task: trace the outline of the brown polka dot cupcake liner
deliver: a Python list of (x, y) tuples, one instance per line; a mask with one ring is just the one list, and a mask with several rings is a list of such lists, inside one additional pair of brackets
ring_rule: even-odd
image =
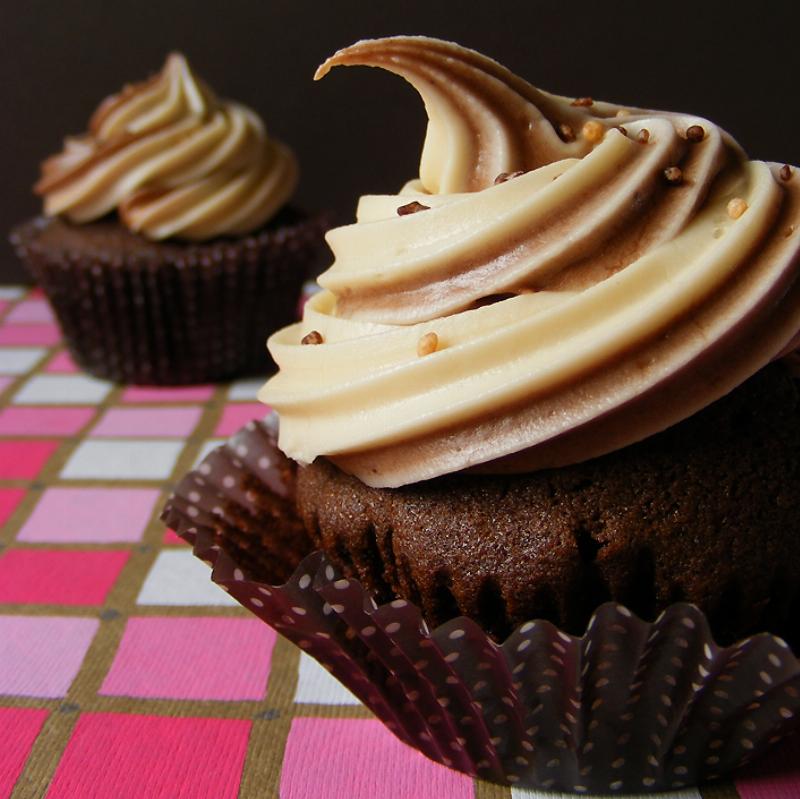
[(89, 374), (123, 383), (169, 385), (204, 383), (266, 373), (272, 364), (265, 345), (268, 333), (294, 321), (301, 288), (322, 251), (326, 217), (297, 217), (282, 225), (236, 240), (181, 245), (144, 242), (111, 222), (73, 227), (62, 221), (39, 218), (16, 229), (11, 237), (16, 251), (49, 300), (74, 361)]
[(498, 645), (471, 620), (461, 617), (430, 630), (417, 607), (401, 598), (379, 607), (356, 579), (344, 579), (321, 551), (309, 552), (310, 544), (292, 510), (293, 467), (276, 447), (274, 416), (262, 422), (252, 422), (182, 479), (162, 515), (167, 524), (193, 545), (195, 554), (213, 567), (211, 578), (254, 614), (320, 662), (382, 720), (397, 737), (435, 761), (468, 774), (505, 785), (571, 792), (638, 792), (679, 788), (715, 780), (748, 762), (796, 728), (800, 712), (800, 663), (785, 643), (770, 634), (757, 635), (724, 649), (714, 643), (706, 617), (693, 605), (675, 603), (650, 624), (616, 603), (599, 606), (581, 639), (567, 634), (547, 622), (531, 620)]

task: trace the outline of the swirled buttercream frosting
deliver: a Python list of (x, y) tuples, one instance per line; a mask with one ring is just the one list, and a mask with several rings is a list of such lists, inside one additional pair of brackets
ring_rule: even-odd
[(279, 370), (259, 396), (279, 412), (281, 449), (302, 463), (324, 455), (371, 486), (397, 486), (469, 468), (513, 472), (555, 467), (595, 457), (643, 439), (697, 412), (794, 347), (800, 326), (800, 179), (791, 167), (749, 160), (732, 138), (707, 119), (553, 95), (534, 88), (491, 59), (451, 43), (418, 37), (400, 37), (360, 42), (335, 54), (318, 69), (317, 78), (338, 64), (378, 66), (404, 77), (421, 94), (429, 119), (419, 175), (394, 196), (363, 196), (355, 224), (331, 230), (326, 237), (336, 259), (319, 280), (323, 290), (308, 302), (302, 322), (277, 332), (268, 343)]
[(91, 118), (87, 134), (66, 139), (63, 151), (45, 161), (35, 191), (43, 197), (46, 215), (61, 215), (76, 223), (88, 223), (116, 210), (122, 224), (152, 240), (174, 238), (197, 241), (244, 234), (259, 228), (277, 212), (293, 192), (297, 179), (297, 164), (289, 148), (268, 135), (261, 119), (250, 109), (233, 101), (221, 100), (194, 74), (183, 55), (170, 54), (161, 72), (144, 82), (131, 85), (104, 101)]

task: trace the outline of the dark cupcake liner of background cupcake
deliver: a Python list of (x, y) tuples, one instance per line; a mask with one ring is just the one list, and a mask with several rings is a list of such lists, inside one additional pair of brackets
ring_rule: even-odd
[(194, 547), (195, 554), (214, 567), (211, 577), (245, 607), (323, 664), (401, 739), (434, 760), (468, 774), (507, 785), (579, 792), (624, 792), (678, 788), (713, 780), (744, 764), (797, 727), (800, 710), (800, 664), (783, 641), (764, 633), (723, 649), (714, 644), (705, 616), (691, 604), (673, 604), (652, 624), (640, 620), (622, 605), (610, 602), (598, 608), (582, 638), (568, 635), (546, 621), (530, 621), (520, 626), (500, 645), (463, 616), (429, 631), (418, 608), (402, 598), (379, 607), (357, 580), (343, 579), (321, 551), (308, 553), (310, 544), (293, 512), (293, 467), (276, 447), (271, 423), (250, 424), (181, 480), (162, 517)]
[(81, 368), (96, 376), (124, 383), (174, 385), (216, 381), (254, 374), (265, 374), (271, 363), (265, 344), (268, 334), (294, 320), (301, 287), (319, 258), (326, 221), (322, 216), (310, 217), (285, 209), (261, 231), (239, 239), (222, 239), (200, 244), (151, 242), (126, 230), (114, 218), (75, 226), (63, 220), (38, 218), (19, 227), (11, 235), (16, 250), (52, 305), (70, 353)]

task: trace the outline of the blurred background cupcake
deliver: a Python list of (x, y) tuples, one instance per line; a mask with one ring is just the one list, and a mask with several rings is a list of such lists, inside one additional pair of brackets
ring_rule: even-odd
[(173, 52), (157, 75), (127, 87), (102, 102), (90, 119), (86, 134), (66, 138), (62, 152), (44, 161), (35, 191), (42, 198), (44, 214), (16, 228), (11, 237), (16, 251), (51, 302), (72, 357), (86, 372), (115, 381), (148, 384), (187, 384), (267, 372), (270, 361), (264, 345), (267, 333), (293, 320), (300, 289), (322, 248), (323, 218), (308, 215), (288, 205), (298, 180), (297, 160), (291, 150), (268, 133), (261, 118), (247, 106), (218, 98), (191, 68), (184, 56)]

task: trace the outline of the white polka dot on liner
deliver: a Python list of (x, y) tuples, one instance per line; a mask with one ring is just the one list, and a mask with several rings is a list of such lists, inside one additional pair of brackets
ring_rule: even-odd
[(226, 475), (223, 479), (223, 486), (227, 488), (233, 488), (237, 482), (234, 477), (230, 475)]

